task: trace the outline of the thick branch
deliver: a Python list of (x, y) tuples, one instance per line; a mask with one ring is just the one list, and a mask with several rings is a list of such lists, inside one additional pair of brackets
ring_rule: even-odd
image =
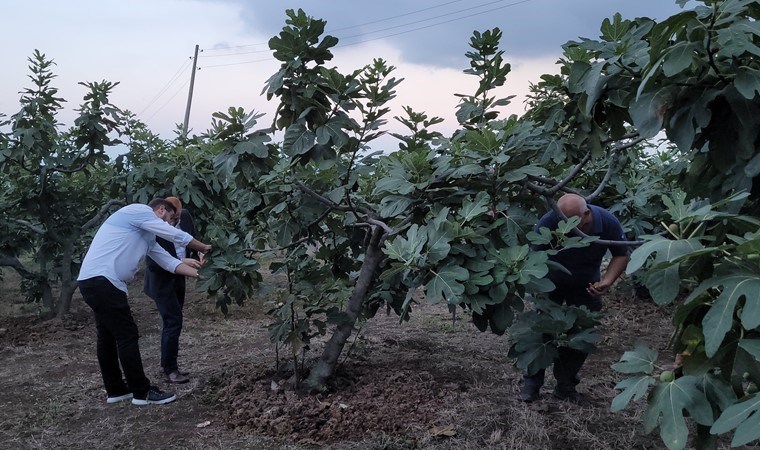
[[(374, 225), (379, 227), (383, 229), (386, 233), (391, 234), (389, 233), (394, 233), (395, 231), (382, 221), (374, 219), (368, 217), (367, 219), (366, 217), (366, 224), (369, 225)], [(356, 224), (360, 226), (361, 223)]]
[(124, 206), (125, 202), (118, 200), (112, 199), (102, 206), (97, 214), (92, 218), (84, 224), (80, 228), (82, 232), (85, 232), (95, 225), (101, 221), (103, 217), (107, 214), (111, 207), (118, 205), (119, 206)]
[(33, 275), (20, 261), (18, 258), (5, 255), (0, 255), (0, 267), (10, 267), (14, 269), (19, 275), (25, 278), (29, 278)]
[(42, 235), (46, 234), (46, 230), (29, 222), (25, 220), (20, 219), (16, 219), (15, 222), (26, 227), (32, 231), (38, 234)]
[[(315, 192), (299, 180), (294, 181), (294, 182), (298, 188), (316, 200), (330, 207), (331, 209), (344, 212), (359, 212), (379, 222), (379, 215), (370, 209), (359, 206), (347, 206), (341, 205)], [(388, 226), (384, 224), (386, 228)]]
[[(533, 183), (529, 181), (526, 181), (525, 184), (526, 187), (536, 193), (545, 196), (552, 196), (550, 189), (544, 188)], [(531, 175), (526, 176), (529, 180), (553, 186), (555, 186), (560, 183), (556, 180), (549, 178)], [(567, 193), (571, 193), (583, 196), (580, 192), (571, 188), (564, 187), (559, 190)]]
[(615, 170), (615, 164), (621, 152), (626, 149), (630, 148), (645, 140), (645, 138), (639, 137), (625, 144), (617, 143), (614, 151), (610, 158), (610, 162), (606, 173), (602, 181), (595, 191), (585, 197), (587, 201), (592, 201), (598, 197), (606, 186)]
[(575, 178), (580, 171), (591, 159), (591, 151), (584, 156), (584, 157), (564, 178), (551, 188), (548, 189), (549, 195), (553, 195), (563, 188), (571, 181)]

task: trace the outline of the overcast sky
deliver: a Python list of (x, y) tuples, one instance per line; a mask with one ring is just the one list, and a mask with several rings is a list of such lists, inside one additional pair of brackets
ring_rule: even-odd
[(111, 101), (121, 108), (133, 111), (154, 131), (169, 139), (176, 124), (184, 120), (194, 45), (201, 47), (189, 126), (195, 134), (207, 130), (212, 113), (234, 106), (266, 113), (267, 124), (275, 107), (259, 95), (266, 79), (279, 68), (265, 43), (284, 26), (286, 8), (302, 8), (309, 15), (327, 20), (327, 32), (341, 39), (331, 64), (345, 72), (359, 68), (380, 56), (397, 68), (396, 77), (405, 79), (394, 102), (394, 114), (400, 114), (403, 104), (447, 119), (438, 131), (448, 132), (456, 128), (454, 93), (474, 93), (477, 80), (461, 73), (468, 66), (465, 56), (472, 31), (499, 27), (504, 33), (502, 47), (513, 69), (499, 95), (517, 95), (507, 112), (519, 114), (524, 109), (522, 99), (530, 82), (536, 82), (542, 73), (553, 73), (564, 42), (580, 37), (598, 38), (601, 21), (619, 11), (625, 18), (644, 16), (661, 20), (682, 10), (672, 0), (423, 0), (413, 1), (303, 0), (0, 0), (0, 39), (5, 48), (0, 80), (0, 113), (12, 114), (18, 111), (19, 90), (29, 85), (27, 59), (37, 48), (55, 61), (55, 85), (67, 101), (67, 111), (59, 119), (70, 126), (74, 109), (81, 103), (84, 90), (77, 81), (120, 81)]

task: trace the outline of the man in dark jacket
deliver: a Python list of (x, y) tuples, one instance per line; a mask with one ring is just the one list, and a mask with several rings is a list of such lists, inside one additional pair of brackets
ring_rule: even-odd
[[(177, 361), (178, 357), (179, 341), (183, 323), (183, 309), (185, 297), (185, 277), (168, 272), (161, 268), (151, 257), (146, 257), (146, 268), (144, 280), (144, 292), (155, 301), (163, 323), (161, 342), (161, 364), (167, 383), (185, 383), (189, 381), (187, 372), (180, 371)], [(196, 235), (195, 225), (191, 215), (186, 209), (182, 209), (181, 202), (175, 197), (169, 197), (165, 199), (175, 206), (176, 213), (169, 223), (192, 236)], [(158, 237), (155, 241), (171, 255), (182, 261), (189, 259), (199, 260), (198, 253)]]
[[(608, 245), (592, 244), (586, 247), (563, 250), (549, 258), (567, 269), (570, 273), (557, 270), (550, 271), (548, 277), (556, 286), (555, 290), (549, 294), (549, 298), (556, 303), (574, 306), (585, 306), (592, 311), (602, 310), (602, 297), (625, 270), (628, 263), (628, 247), (624, 245)], [(562, 213), (568, 218), (575, 217), (581, 218), (577, 228), (584, 233), (608, 241), (626, 241), (622, 227), (617, 218), (604, 208), (587, 204), (584, 198), (575, 194), (566, 194), (561, 197), (557, 204)], [(588, 354), (562, 346), (554, 363), (553, 371), (557, 384), (553, 394), (560, 399), (580, 403), (584, 400), (575, 389), (579, 381), (578, 374)], [(540, 389), (544, 382), (544, 369), (535, 374), (523, 376), (520, 397), (521, 401), (530, 402), (538, 399)], [(544, 227), (555, 230), (561, 218), (551, 210), (542, 217), (535, 227), (535, 232)], [(603, 275), (600, 271), (601, 263), (608, 250), (612, 257)]]

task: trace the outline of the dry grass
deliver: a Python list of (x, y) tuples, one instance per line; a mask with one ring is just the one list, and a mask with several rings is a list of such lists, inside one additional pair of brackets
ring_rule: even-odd
[[(224, 318), (210, 300), (193, 294), (189, 296), (179, 362), (191, 372), (192, 382), (174, 387), (180, 399), (171, 405), (139, 408), (130, 404), (106, 405), (95, 356), (95, 331), (87, 307), (75, 299), (72, 319), (67, 323), (38, 321), (33, 317), (0, 320), (0, 362), (0, 449), (232, 449), (257, 448), (303, 449), (317, 446), (285, 436), (268, 437), (226, 427), (227, 406), (219, 401), (227, 384), (251, 372), (262, 373), (275, 367), (275, 347), (269, 340), (259, 299), (241, 308), (233, 307), (231, 317)], [(663, 449), (658, 436), (642, 436), (640, 421), (643, 404), (613, 415), (609, 410), (618, 376), (608, 367), (640, 337), (661, 350), (661, 358), (666, 362), (670, 310), (624, 298), (609, 302), (600, 351), (588, 359), (579, 389), (591, 398), (592, 406), (580, 407), (554, 400), (550, 394), (553, 383), (550, 373), (540, 402), (528, 406), (515, 399), (520, 376), (507, 361), (507, 338), (478, 332), (465, 318), (453, 324), (445, 306), (416, 306), (410, 323), (400, 324), (397, 318), (380, 315), (366, 323), (353, 348), (353, 359), (379, 362), (393, 368), (407, 360), (398, 355), (413, 355), (414, 363), (425, 371), (402, 382), (412, 384), (439, 380), (447, 396), (425, 429), (412, 429), (402, 436), (383, 433), (360, 435), (347, 428), (343, 439), (318, 445), (333, 450), (364, 449), (513, 449), (517, 450), (550, 449)], [(131, 300), (141, 333), (140, 343), (147, 374), (154, 380), (160, 380), (158, 365), (160, 322), (152, 301), (140, 294), (141, 280), (134, 281)], [(14, 292), (9, 287), (0, 295), (0, 305), (13, 302)]]

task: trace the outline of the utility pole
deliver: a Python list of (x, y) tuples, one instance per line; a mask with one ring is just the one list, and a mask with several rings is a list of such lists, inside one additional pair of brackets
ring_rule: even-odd
[(191, 76), (187, 103), (185, 115), (184, 119), (183, 130), (184, 137), (186, 138), (189, 131), (189, 119), (192, 100), (194, 85), (195, 76), (197, 64), (199, 46), (197, 43), (195, 46), (193, 61), (193, 66)]

